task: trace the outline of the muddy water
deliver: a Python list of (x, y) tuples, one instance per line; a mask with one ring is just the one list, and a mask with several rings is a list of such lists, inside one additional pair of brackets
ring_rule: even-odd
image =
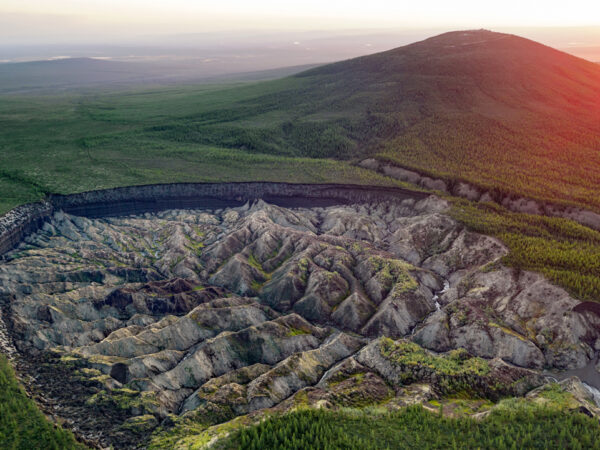
[(559, 381), (563, 380), (572, 376), (576, 376), (584, 383), (600, 391), (600, 372), (596, 368), (596, 366), (600, 360), (600, 356), (597, 355), (588, 365), (582, 368), (578, 369), (567, 370), (559, 372), (546, 372), (543, 374)]
[(409, 338), (413, 337), (420, 326), (424, 324), (429, 317), (430, 316), (441, 309), (441, 306), (439, 302), (440, 297), (446, 293), (450, 287), (449, 281), (444, 278), (443, 281), (443, 286), (442, 290), (434, 292), (432, 299), (435, 303), (435, 309), (428, 314), (419, 322), (414, 326), (407, 336)]

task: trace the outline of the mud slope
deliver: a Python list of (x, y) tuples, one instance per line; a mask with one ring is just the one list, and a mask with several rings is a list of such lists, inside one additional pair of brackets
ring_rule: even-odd
[[(522, 394), (543, 382), (538, 369), (584, 367), (593, 358), (599, 329), (597, 316), (588, 311), (572, 312), (578, 302), (534, 273), (516, 273), (498, 263), (507, 250), (495, 239), (468, 232), (446, 214), (449, 205), (434, 196), (419, 200), (306, 208), (284, 208), (260, 201), (234, 208), (195, 210), (175, 210), (120, 217), (91, 219), (59, 212), (9, 254), (0, 267), (0, 292), (8, 331), (18, 351), (20, 369), (34, 376), (40, 402), (68, 421), (81, 434), (103, 445), (134, 447), (158, 425), (179, 416), (200, 417), (208, 423), (217, 423), (268, 408), (287, 408), (298, 393), (309, 392), (312, 400), (336, 404), (375, 403), (392, 398), (428, 398), (468, 387), (486, 398)], [(446, 361), (440, 373), (435, 363), (404, 364), (405, 355), (419, 355), (417, 361)], [(407, 394), (403, 387), (425, 382), (425, 394)]]

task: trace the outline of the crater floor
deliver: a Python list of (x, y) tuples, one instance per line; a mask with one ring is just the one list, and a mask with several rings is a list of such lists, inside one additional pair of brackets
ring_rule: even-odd
[(118, 218), (90, 219), (59, 213), (8, 255), (0, 267), (0, 296), (9, 337), (0, 341), (15, 346), (23, 368), (44, 391), (39, 400), (54, 410), (79, 432), (101, 445), (132, 446), (161, 422), (165, 427), (183, 417), (211, 425), (272, 409), (287, 409), (301, 400), (312, 404), (357, 405), (384, 403), (399, 406), (468, 387), (486, 398), (521, 394), (544, 382), (541, 369), (572, 369), (587, 366), (600, 346), (600, 319), (590, 311), (572, 311), (579, 302), (535, 273), (515, 271), (500, 264), (507, 249), (493, 238), (469, 232), (449, 216), (449, 204), (433, 196), (423, 200), (318, 208), (288, 209), (260, 202), (239, 208), (189, 211), (177, 210)]

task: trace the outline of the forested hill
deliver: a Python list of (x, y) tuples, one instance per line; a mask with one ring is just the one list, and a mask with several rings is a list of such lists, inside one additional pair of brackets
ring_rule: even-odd
[(600, 66), (520, 37), (480, 30), (448, 33), (390, 51), (323, 66), (290, 77), (258, 83), (178, 86), (64, 95), (6, 95), (0, 105), (0, 211), (36, 199), (48, 193), (66, 193), (125, 185), (183, 181), (241, 181), (258, 180), (312, 182), (390, 183), (394, 181), (351, 165), (370, 156), (440, 177), (466, 180), (487, 189), (494, 188), (533, 198), (577, 204), (600, 212)]
[(598, 65), (517, 36), (481, 30), (448, 33), (393, 50), (320, 67), (274, 83), (270, 92), (214, 111), (188, 117), (182, 122), (162, 125), (155, 129), (163, 138), (230, 146), (261, 152), (350, 159), (373, 155), (424, 171), (452, 178), (464, 178), (479, 184), (503, 188), (536, 197), (567, 200), (599, 206), (591, 197), (600, 188), (600, 69)]

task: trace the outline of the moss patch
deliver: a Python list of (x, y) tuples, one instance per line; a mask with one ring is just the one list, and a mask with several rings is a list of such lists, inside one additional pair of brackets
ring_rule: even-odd
[(383, 338), (380, 345), (380, 349), (382, 356), (396, 364), (403, 366), (424, 367), (432, 370), (436, 373), (448, 375), (459, 375), (467, 373), (484, 376), (490, 373), (490, 368), (488, 362), (481, 358), (471, 356), (465, 350), (461, 349), (454, 350), (442, 355), (434, 355), (413, 342), (405, 340), (394, 341), (388, 338)]

